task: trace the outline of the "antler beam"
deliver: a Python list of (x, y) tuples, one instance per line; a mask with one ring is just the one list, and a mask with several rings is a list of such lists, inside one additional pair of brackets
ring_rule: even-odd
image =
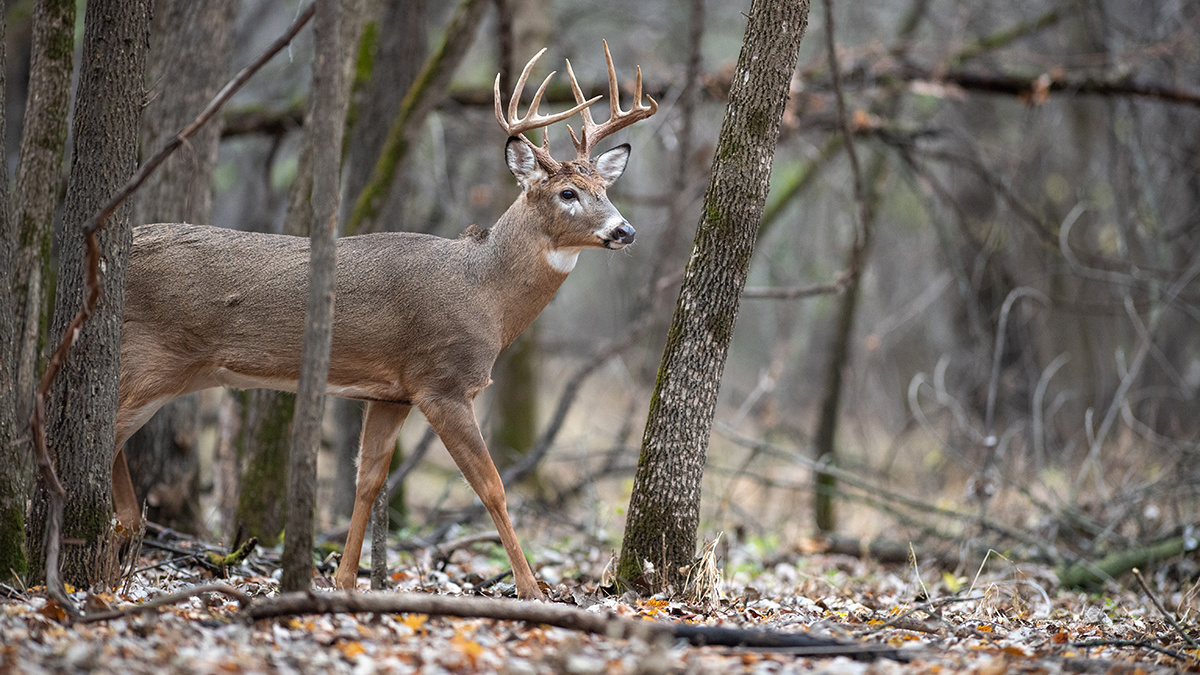
[(596, 124), (584, 102), (583, 96), (568, 59), (567, 68), (575, 100), (581, 105), (580, 114), (583, 122), (579, 136), (568, 126), (574, 144), (577, 150), (577, 160), (589, 160), (591, 152), (599, 141), (609, 135), (640, 120), (650, 117), (658, 110), (658, 104), (651, 96), (647, 95), (648, 105), (642, 103), (642, 82), (640, 65), (637, 69), (633, 106), (630, 111), (622, 111), (620, 107), (618, 82), (609, 48), (605, 39), (604, 48), (608, 72), (610, 111), (610, 118), (601, 124)]
[(537, 90), (526, 114), (523, 118), (518, 116), (519, 101), (532, 68), (538, 60), (547, 50), (543, 48), (532, 57), (524, 68), (509, 101), (507, 119), (502, 109), (500, 86), (500, 77), (498, 73), (494, 85), (494, 100), (496, 117), (502, 129), (511, 136), (518, 136), (530, 145), (541, 162), (548, 166), (557, 166), (558, 162), (549, 155), (548, 134), (543, 134), (543, 142), (540, 147), (535, 145), (524, 136), (524, 132), (548, 127), (550, 124), (567, 119), (580, 112), (586, 113), (589, 106), (603, 97), (599, 95), (585, 101), (580, 94), (576, 97), (577, 105), (565, 111), (550, 115), (542, 115), (538, 113), (538, 107), (549, 83), (556, 71), (550, 73)]

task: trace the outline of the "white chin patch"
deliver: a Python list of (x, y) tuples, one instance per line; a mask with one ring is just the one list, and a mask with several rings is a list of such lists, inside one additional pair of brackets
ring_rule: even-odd
[(546, 251), (545, 256), (547, 263), (555, 270), (561, 273), (566, 274), (572, 271), (576, 264), (580, 250), (577, 248), (566, 248), (562, 249), (553, 249)]

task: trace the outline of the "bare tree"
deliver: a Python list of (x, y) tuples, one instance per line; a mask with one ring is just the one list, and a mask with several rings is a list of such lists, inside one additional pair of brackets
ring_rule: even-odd
[[(672, 584), (681, 591), (684, 572), (695, 556), (695, 540), (699, 522), (700, 486), (719, 386), (767, 192), (775, 145), (801, 41), (807, 26), (808, 1), (756, 0), (752, 5), (716, 153), (716, 158), (691, 258), (677, 303), (649, 412), (617, 573), (623, 582), (658, 590)], [(646, 562), (658, 569), (658, 574), (647, 574)]]
[[(131, 238), (129, 208), (120, 208), (98, 237), (105, 268), (102, 298), (77, 339), (53, 385), (48, 401), (47, 434), (57, 465), (57, 471), (68, 492), (64, 522), (63, 579), (83, 587), (96, 582), (103, 571), (101, 553), (110, 540), (112, 474), (121, 327), (124, 304), (125, 269)], [(74, 158), (63, 208), (63, 227), (58, 243), (60, 261), (52, 335), (62, 337), (86, 293), (83, 224), (121, 188), (136, 166), (138, 131), (144, 97), (143, 78), (149, 39), (150, 0), (100, 0), (88, 4), (84, 32), (83, 56), (74, 116)], [(44, 509), (36, 510), (30, 529), (38, 542), (44, 526)]]

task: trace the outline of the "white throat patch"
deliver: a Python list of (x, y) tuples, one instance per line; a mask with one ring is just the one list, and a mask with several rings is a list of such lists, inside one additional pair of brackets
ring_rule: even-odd
[(567, 274), (572, 271), (577, 262), (577, 259), (580, 252), (580, 248), (563, 248), (561, 249), (552, 249), (545, 252), (545, 258), (548, 264), (555, 270), (561, 273)]

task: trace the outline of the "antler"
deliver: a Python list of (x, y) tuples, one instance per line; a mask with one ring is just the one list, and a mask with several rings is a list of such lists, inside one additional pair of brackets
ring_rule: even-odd
[(549, 74), (537, 90), (524, 118), (518, 118), (518, 104), (528, 77), (535, 63), (547, 50), (543, 48), (529, 60), (522, 72), (509, 103), (507, 120), (504, 115), (502, 109), (500, 87), (500, 74), (497, 75), (494, 87), (495, 114), (502, 129), (511, 136), (519, 136), (530, 146), (538, 160), (548, 167), (556, 167), (559, 163), (550, 156), (548, 144), (548, 134), (543, 133), (543, 142), (540, 147), (535, 145), (524, 136), (524, 132), (547, 127), (551, 124), (568, 118), (582, 111), (586, 114), (588, 106), (599, 100), (601, 95), (585, 101), (580, 93), (576, 97), (577, 105), (571, 109), (552, 115), (542, 115), (537, 112), (542, 97), (551, 79), (555, 75), (556, 71)]
[[(577, 151), (577, 160), (590, 160), (590, 153), (600, 140), (616, 131), (655, 114), (658, 108), (657, 102), (647, 94), (649, 105), (642, 104), (642, 83), (640, 65), (637, 70), (633, 107), (628, 111), (621, 111), (619, 101), (619, 90), (614, 66), (606, 39), (604, 45), (608, 72), (610, 107), (610, 118), (602, 124), (595, 124), (589, 111), (585, 106), (583, 96), (568, 59), (567, 68), (575, 100), (581, 105), (580, 113), (583, 123), (579, 137), (567, 126)], [(592, 99), (588, 105), (597, 99)]]

